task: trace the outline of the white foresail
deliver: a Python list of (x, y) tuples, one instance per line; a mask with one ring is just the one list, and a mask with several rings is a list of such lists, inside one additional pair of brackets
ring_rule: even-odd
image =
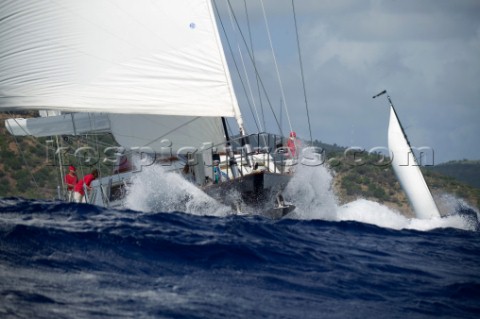
[(72, 112), (92, 112), (163, 115), (240, 117), (210, 0), (135, 0), (125, 1), (99, 0), (15, 0), (0, 2), (0, 110), (25, 109), (45, 109)]
[(439, 212), (428, 187), (421, 172), (400, 124), (394, 109), (391, 105), (390, 107), (390, 118), (388, 130), (388, 146), (393, 155), (392, 165), (401, 185), (407, 196), (412, 206), (417, 218), (426, 219), (440, 216)]

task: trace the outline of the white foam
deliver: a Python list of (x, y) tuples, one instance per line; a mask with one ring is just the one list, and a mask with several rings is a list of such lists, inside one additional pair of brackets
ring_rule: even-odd
[(227, 215), (230, 209), (214, 200), (199, 189), (194, 185), (186, 180), (178, 173), (166, 171), (162, 166), (149, 166), (143, 168), (141, 172), (134, 174), (131, 186), (128, 188), (125, 203), (126, 208), (146, 212), (171, 212), (176, 211), (185, 212), (198, 215), (204, 215), (223, 216)]
[(386, 228), (400, 229), (405, 228), (409, 223), (409, 219), (397, 212), (382, 204), (364, 199), (359, 199), (341, 206), (338, 211), (338, 220), (345, 221), (356, 221), (375, 225)]
[(295, 173), (291, 180), (285, 189), (284, 196), (287, 200), (296, 206), (294, 217), (302, 219), (314, 219), (337, 220), (337, 212), (338, 208), (337, 199), (332, 189), (332, 185), (333, 177), (327, 168), (323, 165), (314, 167), (302, 165), (298, 165), (295, 169)]
[[(395, 229), (412, 229), (425, 231), (437, 228), (446, 228), (450, 227), (467, 230), (474, 230), (476, 226), (472, 224), (470, 220), (456, 213), (461, 206), (466, 207), (465, 201), (450, 195), (446, 195), (436, 199), (444, 218), (423, 219), (407, 218), (399, 212), (377, 202), (360, 198), (344, 205), (340, 205), (332, 187), (333, 177), (331, 171), (324, 165), (312, 167), (298, 164), (294, 175), (284, 191), (284, 198), (296, 206), (295, 210), (289, 217), (299, 219), (318, 219), (332, 221), (354, 221), (376, 225), (380, 227)], [(225, 216), (232, 213), (231, 209), (219, 203), (186, 180), (178, 173), (168, 172), (161, 166), (144, 167), (142, 171), (134, 175), (131, 185), (128, 190), (125, 204), (127, 208), (145, 212), (166, 212), (179, 211), (199, 215)]]
[(285, 198), (294, 204), (297, 208), (290, 217), (301, 219), (317, 219), (333, 221), (354, 221), (376, 225), (380, 227), (395, 229), (411, 229), (425, 231), (437, 228), (454, 228), (466, 230), (475, 230), (475, 226), (469, 219), (457, 214), (459, 207), (468, 207), (463, 200), (454, 197), (445, 195), (439, 203), (442, 211), (446, 217), (440, 218), (425, 219), (407, 218), (399, 212), (379, 203), (361, 198), (343, 205), (338, 205), (338, 200), (332, 189), (332, 174), (324, 165), (313, 167), (299, 165), (296, 170), (295, 174), (285, 191)]

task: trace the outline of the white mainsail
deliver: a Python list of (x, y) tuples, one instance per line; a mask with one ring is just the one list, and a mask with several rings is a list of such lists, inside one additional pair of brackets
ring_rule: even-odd
[(91, 112), (195, 116), (208, 116), (241, 117), (234, 92), (210, 0), (146, 0), (124, 1), (98, 0), (64, 0), (60, 1), (40, 0), (16, 0), (0, 2), (0, 110), (45, 110), (58, 110), (70, 112)]
[(388, 147), (393, 155), (392, 166), (396, 175), (412, 206), (417, 218), (424, 219), (429, 219), (435, 217), (441, 217), (428, 187), (420, 170), (414, 155), (402, 128), (392, 104), (390, 104), (390, 117), (388, 131)]
[[(95, 0), (63, 0), (58, 2), (47, 0), (18, 0), (0, 2), (0, 110), (48, 110), (68, 112), (81, 112), (74, 121), (68, 114), (46, 119), (7, 120), (7, 125), (13, 134), (43, 136), (62, 134), (83, 134), (88, 132), (111, 131), (119, 143), (127, 148), (148, 146), (156, 150), (163, 147), (165, 138), (172, 142), (174, 149), (184, 146), (200, 147), (205, 142), (216, 144), (226, 141), (220, 117), (235, 117), (241, 132), (244, 132), (242, 116), (237, 102), (210, 0), (147, 0), (125, 1)], [(102, 112), (98, 117), (88, 115), (95, 112)], [(92, 118), (102, 123), (90, 123)]]

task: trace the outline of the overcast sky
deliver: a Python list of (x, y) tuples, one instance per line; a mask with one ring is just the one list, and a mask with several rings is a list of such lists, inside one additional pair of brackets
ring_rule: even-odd
[[(387, 146), (388, 103), (385, 96), (373, 101), (372, 96), (386, 88), (394, 103), (400, 119), (413, 146), (429, 146), (435, 150), (435, 164), (458, 159), (480, 159), (480, 0), (295, 0), (295, 6), (313, 137), (324, 142), (344, 146), (359, 146), (368, 150), (375, 146)], [(309, 135), (295, 32), (291, 0), (263, 0), (289, 115), (279, 111), (282, 98), (266, 31), (260, 0), (246, 0), (257, 64), (273, 106), (285, 132), (289, 130), (288, 118), (300, 138), (309, 139)], [(244, 31), (248, 37), (244, 0), (230, 0)], [(249, 132), (257, 131), (251, 120), (251, 112), (240, 93), (238, 93)], [(226, 0), (216, 0), (226, 26), (231, 24), (225, 15)], [(231, 70), (237, 93), (241, 90), (236, 72)], [(267, 131), (278, 131), (272, 120), (266, 120)], [(272, 117), (268, 106), (263, 105), (266, 117)], [(228, 30), (230, 39), (236, 35)], [(248, 61), (248, 55), (243, 51), (244, 59)], [(257, 100), (258, 114), (262, 113)], [(250, 84), (256, 87), (254, 78)], [(239, 54), (235, 46), (237, 61)]]

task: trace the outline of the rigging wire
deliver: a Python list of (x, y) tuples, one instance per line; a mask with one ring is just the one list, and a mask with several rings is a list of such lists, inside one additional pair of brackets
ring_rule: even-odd
[(309, 112), (307, 96), (306, 89), (304, 71), (300, 44), (299, 37), (297, 22), (296, 16), (296, 12), (294, 2), (294, 0), (291, 1), (292, 5), (294, 22), (296, 34), (296, 39), (298, 50), (299, 59), (303, 91), (304, 95), (305, 105), (308, 123), (310, 137), (310, 141), (311, 145), (313, 145), (313, 141), (311, 125)]
[[(233, 50), (224, 25), (220, 14), (219, 13), (218, 8), (215, 1), (213, 1), (214, 7), (218, 18), (226, 39), (230, 54), (231, 54), (233, 62), (243, 89), (244, 93), (247, 98), (247, 102), (249, 106), (255, 125), (257, 128), (257, 130), (259, 130), (259, 126), (257, 122), (256, 118), (254, 114), (250, 99), (248, 99), (248, 95), (246, 87), (242, 77), (236, 60), (235, 61)], [(236, 18), (234, 14), (233, 16), (236, 22)], [(240, 29), (240, 33), (242, 34), (241, 31)], [(250, 56), (250, 52), (248, 52), (249, 54)]]
[[(250, 50), (247, 50), (249, 57), (252, 62), (254, 70), (257, 76), (261, 87), (267, 101), (267, 103), (272, 113), (278, 127), (281, 135), (283, 135), (282, 127), (281, 126), (277, 118), (276, 114), (274, 110), (266, 89), (261, 77), (260, 77), (258, 69), (255, 64), (253, 64), (254, 59), (253, 58), (251, 54)], [(237, 26), (242, 39), (245, 46), (248, 47), (248, 45), (244, 35), (240, 27), (237, 19), (235, 14), (234, 13), (233, 17)], [(219, 14), (217, 8), (215, 4), (216, 11), (217, 9), (217, 14), (221, 23), (225, 36), (230, 47), (229, 40), (224, 27), (223, 26), (220, 15)], [(227, 0), (228, 5), (232, 11), (233, 13), (233, 9), (231, 5), (230, 0)], [(232, 53), (231, 47), (230, 49), (231, 55)], [(233, 60), (235, 64), (235, 59), (233, 59)], [(238, 69), (237, 67), (237, 71), (238, 73)]]
[[(61, 153), (58, 154), (59, 166), (59, 171), (60, 179), (61, 189), (64, 190), (65, 188), (65, 173), (63, 169), (64, 167), (64, 163), (62, 162), (62, 158)], [(62, 148), (61, 139), (59, 139), (58, 135), (55, 136), (55, 141), (57, 146), (57, 150), (58, 149)], [(63, 194), (63, 192), (58, 191), (58, 192), (59, 198), (62, 198)], [(57, 190), (58, 190), (58, 186), (57, 185)]]
[[(252, 97), (251, 97), (254, 104), (258, 119), (263, 132), (267, 132), (265, 118), (261, 94), (258, 79), (257, 73), (255, 76), (258, 95), (258, 99), (260, 103), (260, 107), (262, 116), (261, 120), (258, 114), (258, 109), (253, 94), (253, 89), (249, 86)], [(247, 5), (246, 0), (244, 0), (244, 6), (245, 14), (247, 22), (247, 26), (250, 43), (250, 47), (251, 53), (253, 59), (252, 63), (256, 68), (256, 61), (254, 52), (253, 39), (251, 30), (251, 26), (249, 18)], [(266, 146), (267, 142), (265, 136), (262, 135), (263, 142)], [(246, 49), (248, 52), (249, 48), (247, 45)], [(247, 76), (248, 79), (248, 75)]]
[(284, 106), (289, 126), (291, 132), (292, 131), (293, 131), (289, 114), (288, 110), (287, 103), (285, 96), (283, 85), (279, 71), (278, 65), (272, 42), (271, 35), (265, 10), (263, 0), (260, 1), (260, 2), (262, 6), (262, 10), (269, 42), (275, 66), (276, 73), (280, 88), (282, 98), (284, 101)]
[[(238, 50), (240, 58), (241, 63), (243, 67), (244, 75), (251, 101), (253, 105), (252, 111), (252, 115), (255, 117), (255, 113), (256, 114), (256, 120), (257, 118), (259, 123), (260, 119), (253, 94), (253, 91), (250, 84), (248, 73), (247, 73), (245, 61), (244, 62), (242, 51), (241, 49), (238, 41), (235, 42), (238, 44)], [(232, 17), (233, 13), (230, 9), (229, 11), (229, 15), (231, 24), (233, 29), (235, 29), (235, 25)], [(263, 131), (264, 128), (262, 127), (261, 122), (260, 125), (260, 130), (257, 124), (257, 130), (259, 130)], [(254, 115), (253, 110), (256, 110)], [(254, 122), (257, 123), (257, 121)]]
[[(248, 33), (250, 42), (250, 46), (251, 54), (253, 58), (253, 63), (255, 69), (256, 67), (255, 51), (254, 49), (253, 40), (250, 21), (247, 4), (246, 0), (244, 0), (245, 15), (247, 20)], [(255, 73), (256, 84), (257, 88), (258, 98), (260, 106), (261, 113), (263, 126), (264, 130), (267, 131), (265, 117), (264, 108), (262, 96), (260, 88), (259, 79), (259, 75)], [(247, 46), (247, 50), (249, 49)]]

